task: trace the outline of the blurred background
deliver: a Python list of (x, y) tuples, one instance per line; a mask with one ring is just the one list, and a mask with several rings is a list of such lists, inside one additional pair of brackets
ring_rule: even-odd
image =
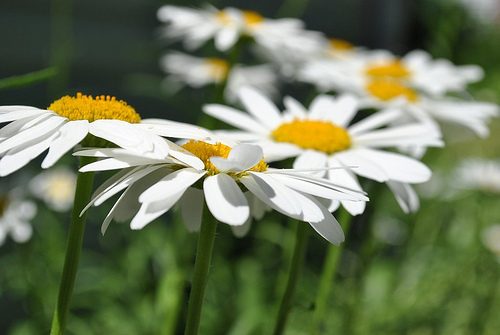
[[(498, 160), (500, 156), (500, 122), (496, 118), (490, 126), (491, 136), (486, 140), (464, 135), (452, 127), (444, 129), (451, 140), (445, 149), (431, 149), (423, 159), (434, 171), (435, 179), (418, 189), (421, 199), (421, 210), (415, 214), (404, 216), (389, 192), (381, 191), (372, 227), (366, 228), (361, 221), (355, 223), (341, 259), (341, 265), (324, 326), (324, 334), (497, 334), (500, 327), (500, 234), (499, 188), (491, 185), (463, 190), (452, 189), (458, 175), (455, 169), (465, 158)], [(168, 2), (148, 0), (101, 1), (61, 0), (2, 0), (0, 4), (0, 105), (26, 105), (44, 108), (65, 94), (113, 95), (133, 106), (143, 116), (197, 123), (201, 104), (213, 102), (211, 91), (186, 87), (173, 96), (165, 91), (159, 59), (168, 50), (182, 50), (180, 43), (169, 43), (159, 38), (161, 25), (155, 11)], [(101, 236), (99, 226), (113, 202), (90, 210), (83, 252), (68, 324), (68, 334), (181, 334), (187, 303), (188, 284), (196, 242), (196, 234), (188, 234), (175, 213), (163, 217), (140, 231), (130, 231), (127, 225), (112, 225), (105, 236)], [(413, 49), (424, 49), (437, 58), (446, 58), (459, 65), (476, 63), (485, 69), (485, 79), (468, 88), (474, 99), (500, 103), (500, 4), (493, 0), (338, 0), (332, 1), (264, 0), (240, 1), (191, 1), (188, 6), (200, 7), (207, 2), (218, 8), (229, 6), (256, 11), (269, 18), (294, 17), (302, 19), (307, 28), (372, 49), (387, 49), (401, 56)], [(234, 238), (227, 226), (220, 224), (203, 317), (201, 334), (266, 334), (271, 332), (276, 306), (282, 291), (285, 270), (293, 245), (293, 229), (281, 215), (268, 215), (243, 239)], [(62, 267), (69, 212), (67, 208), (55, 208), (35, 191), (41, 186), (32, 181), (40, 172), (40, 158), (26, 168), (0, 180), (0, 194), (17, 194), (27, 200), (22, 205), (35, 212), (30, 219), (33, 229), (19, 244), (7, 237), (0, 247), (0, 335), (48, 334)], [(305, 271), (302, 275), (286, 334), (307, 334), (318, 278), (327, 246), (320, 237), (310, 236)], [(76, 160), (68, 155), (57, 166), (76, 172)], [(95, 183), (100, 184), (108, 175), (98, 174)], [(215, 52), (207, 47), (196, 53)], [(188, 5), (182, 1), (170, 1), (175, 5)], [(3, 204), (0, 196), (0, 217)], [(286, 95), (286, 86), (280, 93)]]

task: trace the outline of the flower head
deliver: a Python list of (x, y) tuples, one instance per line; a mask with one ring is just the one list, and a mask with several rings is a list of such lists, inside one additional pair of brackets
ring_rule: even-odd
[[(231, 145), (200, 141), (189, 141), (180, 148), (170, 142), (166, 142), (170, 147), (169, 156), (162, 160), (152, 160), (134, 168), (130, 168), (120, 172), (97, 190), (91, 204), (98, 205), (118, 192), (125, 190), (105, 220), (103, 227), (103, 233), (113, 218), (120, 221), (133, 217), (131, 223), (131, 229), (140, 229), (170, 209), (175, 203), (180, 202), (183, 215), (186, 223), (191, 230), (197, 230), (200, 224), (203, 204), (205, 201), (212, 215), (221, 222), (234, 226), (242, 226), (250, 222), (254, 198), (258, 199), (268, 206), (286, 215), (309, 223), (322, 236), (333, 244), (339, 244), (344, 238), (342, 231), (336, 220), (317, 198), (351, 201), (364, 201), (368, 200), (361, 192), (338, 186), (333, 182), (312, 176), (308, 173), (292, 170), (278, 170), (269, 168), (263, 160), (263, 153), (260, 147), (248, 144)], [(123, 150), (108, 150), (105, 155), (100, 149), (82, 151), (75, 154), (105, 157), (104, 161), (99, 161), (83, 167), (81, 171), (89, 171), (100, 170), (103, 165), (108, 169), (120, 168), (134, 159)]]
[[(262, 146), (267, 163), (295, 156), (294, 168), (300, 169), (313, 168), (326, 168), (354, 166), (353, 170), (327, 171), (321, 172), (321, 176), (351, 188), (361, 190), (354, 174), (388, 184), (395, 193), (404, 210), (415, 210), (418, 206), (418, 201), (408, 183), (420, 183), (426, 181), (431, 175), (430, 171), (425, 165), (414, 159), (397, 153), (381, 150), (385, 148), (392, 148), (408, 146), (441, 146), (440, 133), (436, 128), (420, 123), (414, 123), (396, 126), (391, 124), (401, 116), (401, 112), (393, 109), (385, 110), (374, 114), (358, 122), (351, 124), (357, 112), (359, 101), (352, 96), (344, 95), (337, 98), (325, 95), (321, 95), (315, 98), (308, 110), (297, 101), (289, 97), (284, 100), (286, 112), (281, 113), (271, 101), (256, 91), (249, 89), (243, 89), (240, 96), (248, 114), (226, 106), (212, 104), (204, 106), (204, 112), (241, 129), (237, 131), (220, 131), (222, 135)], [(353, 214), (358, 214), (364, 211), (364, 203), (343, 202), (344, 206)], [(330, 209), (335, 209), (339, 202), (334, 202)]]
[(48, 171), (44, 171), (33, 178), (29, 183), (29, 189), (36, 197), (42, 199), (50, 209), (62, 212), (67, 211), (72, 208), (76, 186), (76, 174), (69, 168), (61, 166)]
[[(125, 148), (144, 154), (151, 153), (160, 138), (154, 134), (170, 135), (176, 138), (179, 134), (179, 124), (172, 122), (167, 125), (160, 126), (141, 121), (140, 117), (133, 108), (124, 102), (108, 96), (91, 97), (79, 93), (74, 97), (66, 96), (52, 103), (47, 110), (26, 106), (0, 106), (0, 123), (10, 122), (0, 130), (0, 176), (5, 176), (19, 169), (48, 149), (48, 153), (42, 163), (42, 168), (47, 168), (53, 165), (66, 153), (80, 143), (85, 142), (86, 145), (106, 145), (105, 141), (94, 139), (100, 138)], [(190, 136), (200, 136), (204, 139), (205, 133), (202, 129), (194, 129), (186, 134)]]
[(0, 195), (0, 247), (4, 243), (7, 236), (10, 235), (13, 240), (18, 243), (25, 243), (31, 238), (33, 229), (29, 221), (35, 216), (37, 209), (35, 204), (31, 201), (22, 200), (14, 191), (7, 194)]

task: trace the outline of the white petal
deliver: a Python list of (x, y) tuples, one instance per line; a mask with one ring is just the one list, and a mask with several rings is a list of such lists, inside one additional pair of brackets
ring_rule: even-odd
[(331, 243), (335, 245), (340, 245), (345, 239), (344, 233), (341, 227), (338, 222), (332, 214), (317, 200), (311, 196), (306, 196), (311, 203), (309, 206), (314, 207), (318, 209), (322, 212), (323, 219), (318, 221), (314, 220), (307, 220), (313, 229), (324, 238)]
[(4, 140), (4, 141), (0, 143), (0, 154), (18, 146), (30, 141), (38, 139), (48, 134), (52, 134), (59, 128), (60, 124), (66, 121), (66, 119), (61, 117), (51, 117), (46, 120), (13, 136)]
[(262, 124), (256, 121), (251, 117), (247, 114), (233, 108), (227, 106), (212, 104), (202, 106), (205, 113), (225, 122), (235, 127), (254, 133), (265, 134), (266, 136), (269, 132), (269, 129)]
[(418, 196), (413, 188), (409, 184), (398, 182), (392, 181), (388, 181), (387, 184), (393, 193), (398, 203), (402, 209), (405, 213), (414, 212), (418, 211), (419, 205), (419, 200)]
[(402, 114), (400, 110), (396, 109), (390, 109), (378, 112), (371, 115), (356, 123), (348, 128), (348, 131), (351, 136), (356, 136), (370, 130), (378, 128), (388, 124), (393, 121), (401, 117)]
[(164, 199), (160, 201), (151, 203), (143, 203), (139, 210), (139, 212), (135, 215), (130, 224), (130, 228), (134, 230), (138, 230), (143, 228), (149, 223), (160, 216), (166, 212), (179, 200), (183, 193), (184, 192), (180, 192), (172, 196), (172, 197)]
[(192, 187), (189, 187), (186, 191), (180, 200), (181, 213), (183, 221), (186, 227), (189, 232), (196, 232), (200, 230), (203, 213), (204, 198), (203, 191)]
[(105, 159), (92, 163), (80, 168), (79, 172), (100, 171), (113, 170), (127, 168), (135, 166), (152, 164), (150, 158), (137, 157), (131, 156), (127, 160), (123, 160), (114, 158), (109, 158)]
[(215, 35), (215, 45), (217, 50), (222, 51), (226, 51), (233, 47), (236, 42), (237, 42), (239, 35), (239, 34), (238, 30), (234, 29), (224, 29), (219, 32), (219, 33)]
[(354, 149), (335, 154), (335, 156), (344, 166), (348, 166), (352, 167), (352, 171), (356, 174), (361, 176), (381, 182), (387, 181), (389, 178), (387, 174), (384, 169), (376, 164), (366, 157), (364, 157), (363, 152), (359, 152), (355, 149)]
[(94, 136), (102, 138), (115, 144), (121, 147), (143, 153), (153, 151), (154, 145), (150, 134), (139, 128), (127, 122), (119, 120), (97, 120), (89, 124), (89, 132)]
[(215, 156), (210, 158), (210, 160), (215, 167), (221, 172), (238, 172), (245, 171), (252, 168), (260, 162), (263, 158), (263, 153), (262, 149), (258, 146), (249, 144), (240, 144), (233, 147), (229, 153), (227, 159), (222, 157)]
[(21, 119), (35, 116), (47, 113), (47, 111), (33, 107), (25, 106), (1, 106), (0, 112), (3, 112), (0, 115), (0, 123), (9, 122)]
[(268, 98), (258, 91), (248, 87), (244, 87), (239, 91), (240, 98), (243, 104), (248, 111), (261, 122), (259, 123), (263, 125), (268, 129), (275, 129), (282, 124), (282, 120), (281, 113), (274, 103)]
[(284, 105), (286, 109), (286, 113), (293, 116), (301, 119), (306, 117), (307, 115), (307, 111), (305, 107), (299, 102), (295, 99), (289, 96), (286, 96), (283, 100)]
[(250, 212), (248, 203), (243, 193), (235, 181), (229, 176), (223, 173), (212, 176), (206, 178), (203, 185), (206, 203), (210, 211), (218, 221), (232, 225), (241, 225), (248, 219)]
[(207, 173), (205, 171), (201, 171), (191, 168), (186, 168), (170, 173), (166, 176), (157, 182), (140, 195), (139, 200), (140, 203), (149, 202), (156, 202), (170, 197), (180, 192), (182, 193)]
[[(314, 169), (323, 168), (327, 166), (327, 157), (328, 157), (325, 153), (314, 150), (305, 150), (296, 158), (293, 164), (293, 169)], [(324, 177), (326, 170), (321, 171), (315, 171), (310, 174), (320, 177)]]
[(242, 225), (238, 226), (231, 226), (231, 229), (233, 233), (236, 237), (241, 238), (247, 235), (251, 227), (252, 224), (251, 215), (246, 222)]
[(253, 194), (270, 207), (286, 215), (299, 215), (301, 212), (301, 207), (297, 204), (297, 200), (294, 195), (296, 192), (285, 186), (273, 178), (262, 173), (249, 172), (248, 176), (240, 178), (241, 183)]
[(56, 133), (49, 133), (42, 136), (33, 140), (23, 143), (12, 149), (7, 152), (0, 160), (0, 177), (5, 176), (21, 168), (27, 164), (33, 159), (39, 155), (48, 148), (53, 140), (57, 135)]
[(62, 126), (59, 130), (59, 136), (54, 140), (50, 146), (49, 151), (47, 155), (42, 163), (42, 168), (46, 168), (50, 167), (66, 153), (74, 147), (79, 143), (87, 136), (88, 132), (88, 120), (81, 120), (79, 121), (71, 121)]

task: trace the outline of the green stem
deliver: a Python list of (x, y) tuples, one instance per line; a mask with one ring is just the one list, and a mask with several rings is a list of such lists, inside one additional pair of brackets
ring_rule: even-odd
[[(341, 253), (343, 249), (342, 247), (345, 243), (340, 246), (330, 245), (324, 263), (323, 270), (320, 277), (320, 280), (315, 303), (315, 311), (313, 317), (313, 321), (311, 334), (321, 333), (321, 329), (327, 307), (328, 301), (330, 301), (330, 295), (339, 263)], [(341, 208), (339, 210), (339, 221), (347, 236), (352, 218), (352, 217), (345, 209)]]
[(205, 205), (200, 233), (199, 233), (197, 250), (195, 262), (191, 289), (188, 307), (187, 322), (185, 331), (185, 335), (197, 335), (200, 325), (201, 315), (210, 265), (211, 261), (214, 243), (216, 232), (217, 222)]
[(292, 302), (299, 277), (300, 272), (301, 272), (307, 244), (308, 226), (303, 222), (298, 222), (296, 233), (296, 237), (294, 250), (289, 271), (288, 279), (284, 295), (283, 296), (279, 310), (273, 334), (278, 335), (283, 333), (288, 315), (291, 308)]
[[(85, 173), (79, 173), (77, 178), (74, 202), (68, 236), (65, 261), (59, 289), (58, 299), (55, 308), (51, 331), (50, 335), (62, 335), (64, 332), (72, 294), (76, 277), (85, 227), (87, 212), (80, 216), (80, 213), (90, 200), (94, 174), (92, 171)], [(95, 161), (94, 157), (81, 157), (80, 166), (81, 167)]]

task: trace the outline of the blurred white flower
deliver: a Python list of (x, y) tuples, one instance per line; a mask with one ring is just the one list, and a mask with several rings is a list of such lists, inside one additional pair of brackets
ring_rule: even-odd
[(51, 210), (63, 212), (72, 208), (76, 186), (76, 181), (77, 175), (70, 169), (66, 167), (56, 167), (56, 168), (40, 173), (29, 182), (29, 188), (33, 195), (44, 201)]
[(34, 202), (21, 199), (15, 192), (11, 192), (8, 194), (0, 195), (0, 247), (4, 243), (7, 236), (10, 235), (13, 240), (18, 243), (25, 243), (31, 238), (33, 230), (30, 220), (35, 216), (37, 209)]
[(486, 24), (492, 24), (499, 23), (500, 17), (500, 2), (497, 0), (455, 0), (459, 3), (462, 4), (465, 9), (480, 21)]
[[(253, 87), (269, 95), (274, 96), (278, 95), (278, 78), (275, 69), (269, 64), (249, 66), (237, 64), (231, 68), (229, 64), (226, 60), (217, 58), (201, 58), (178, 52), (172, 52), (162, 57), (160, 61), (161, 66), (164, 71), (169, 74), (165, 83), (167, 87), (171, 92), (181, 88), (186, 85), (196, 88), (211, 84), (226, 84), (224, 95), (227, 102), (233, 103), (237, 101), (237, 92), (241, 87), (248, 86)], [(172, 84), (178, 86), (172, 90)]]
[(500, 262), (500, 224), (494, 224), (482, 230), (482, 236), (481, 234), (483, 244), (487, 247), (490, 251), (498, 256)]
[(452, 180), (453, 180), (452, 187), (464, 190), (483, 191), (481, 192), (500, 194), (500, 160), (492, 160), (481, 158), (468, 158), (462, 160), (457, 166), (452, 174), (453, 175)]
[(312, 51), (319, 52), (323, 49), (325, 39), (321, 33), (304, 30), (304, 24), (301, 20), (293, 18), (271, 19), (265, 18), (257, 12), (237, 9), (238, 8), (229, 7), (219, 10), (212, 6), (208, 5), (200, 9), (166, 5), (158, 9), (157, 16), (160, 21), (168, 24), (164, 29), (164, 36), (170, 39), (178, 39), (183, 40), (185, 47), (192, 50), (198, 48), (207, 41), (214, 37), (215, 47), (221, 51), (226, 51), (235, 45), (242, 35), (253, 39), (257, 45), (272, 52), (280, 52), (280, 58), (296, 57), (305, 53), (309, 55)]

